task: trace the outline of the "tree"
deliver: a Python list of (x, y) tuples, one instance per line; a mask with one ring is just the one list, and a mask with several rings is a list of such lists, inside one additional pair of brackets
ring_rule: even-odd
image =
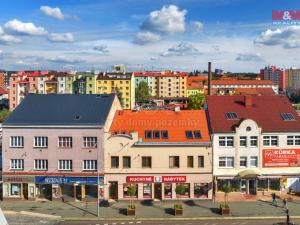
[(9, 110), (5, 109), (3, 110), (1, 110), (0, 113), (0, 123), (4, 123), (2, 122), (9, 116), (11, 112)]
[(150, 90), (148, 84), (146, 82), (142, 81), (142, 83), (141, 81), (135, 91), (135, 95), (137, 103), (138, 102), (145, 102), (149, 101), (150, 97), (151, 97), (150, 92)]
[(222, 189), (222, 190), (224, 193), (224, 206), (227, 207), (228, 207), (228, 196), (231, 191), (231, 186), (229, 185), (224, 185)]
[(126, 188), (128, 189), (127, 192), (129, 194), (130, 198), (130, 203), (129, 208), (133, 209), (134, 207), (134, 205), (132, 203), (133, 196), (137, 195), (136, 194), (136, 190), (137, 191), (136, 185), (132, 185)]
[(198, 110), (203, 108), (205, 102), (205, 98), (204, 94), (200, 93), (197, 93), (197, 94), (189, 96), (188, 99), (188, 108), (194, 110)]
[(121, 90), (117, 87), (116, 86), (115, 92), (117, 96), (119, 101), (120, 101), (121, 106), (124, 107), (124, 102), (123, 101), (122, 94)]

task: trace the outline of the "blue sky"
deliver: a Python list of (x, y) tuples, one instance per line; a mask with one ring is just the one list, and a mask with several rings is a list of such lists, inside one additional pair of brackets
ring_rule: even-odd
[(95, 69), (108, 70), (112, 64), (125, 63), (129, 71), (141, 69), (152, 70), (169, 69), (191, 71), (195, 69), (205, 70), (208, 61), (212, 61), (214, 67), (235, 72), (258, 72), (260, 68), (266, 65), (277, 65), (281, 67), (300, 66), (300, 27), (280, 27), (272, 25), (271, 14), (273, 9), (280, 10), (291, 10), (300, 9), (300, 0), (259, 0), (177, 0), (173, 1), (147, 0), (113, 0), (109, 1), (83, 0), (43, 0), (1, 0), (0, 27), (0, 68), (13, 70), (32, 69), (85, 70)]

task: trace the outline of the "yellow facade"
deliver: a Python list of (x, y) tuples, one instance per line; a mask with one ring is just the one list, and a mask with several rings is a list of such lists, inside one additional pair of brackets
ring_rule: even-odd
[(185, 76), (159, 76), (157, 80), (157, 91), (158, 97), (172, 97), (170, 98), (179, 97), (187, 97), (187, 77)]
[(285, 70), (285, 75), (286, 89), (292, 91), (300, 89), (300, 69), (292, 69), (294, 68)]

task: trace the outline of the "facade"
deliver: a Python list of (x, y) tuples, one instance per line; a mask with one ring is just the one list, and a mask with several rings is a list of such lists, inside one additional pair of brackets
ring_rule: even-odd
[[(131, 111), (127, 110), (121, 111), (117, 111), (110, 129), (110, 133), (105, 136), (105, 154), (104, 158), (105, 176), (105, 190), (104, 194), (106, 199), (128, 199), (127, 187), (134, 185), (138, 188), (134, 198), (138, 199), (212, 199), (212, 156), (209, 132), (204, 110), (192, 110), (179, 111), (178, 109), (174, 111), (165, 110)], [(175, 191), (177, 185), (183, 185), (185, 189), (184, 195), (177, 195)]]
[(207, 81), (207, 76), (188, 76), (187, 79), (187, 97), (197, 94), (204, 94), (204, 86)]
[(279, 194), (293, 190), (299, 192), (299, 184), (300, 160), (300, 118), (288, 100), (285, 96), (207, 96), (207, 107), (212, 134), (213, 156), (213, 173), (215, 185), (215, 191), (216, 197), (224, 195), (221, 191), (224, 184), (231, 184), (233, 194), (240, 195), (266, 195), (275, 192)]
[(277, 84), (278, 85), (280, 90), (283, 91), (287, 90), (286, 89), (286, 74), (284, 69), (277, 68), (276, 66), (269, 66), (262, 69), (260, 71), (260, 79), (263, 80), (270, 80)]
[(96, 81), (97, 75), (93, 74), (95, 73), (87, 72), (76, 72), (73, 78), (73, 93), (76, 94), (95, 94), (96, 92)]
[(106, 94), (115, 93), (118, 95), (121, 100), (122, 107), (125, 109), (133, 109), (135, 105), (135, 82), (134, 75), (130, 73), (102, 73), (98, 75), (96, 82), (96, 93), (102, 94)]
[(285, 70), (286, 82), (286, 89), (290, 92), (294, 92), (299, 90), (300, 88), (300, 69), (292, 68)]
[(51, 200), (71, 199), (72, 200), (88, 200), (97, 199), (98, 192), (97, 184), (103, 183), (104, 166), (103, 161), (104, 154), (103, 149), (103, 134), (108, 131), (116, 110), (121, 108), (118, 100), (115, 95), (56, 95), (28, 95), (17, 108), (3, 124), (3, 199), (28, 199), (45, 198)]

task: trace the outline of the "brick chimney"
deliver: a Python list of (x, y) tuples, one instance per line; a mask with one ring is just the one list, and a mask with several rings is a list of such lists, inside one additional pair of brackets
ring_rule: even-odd
[(250, 95), (245, 95), (244, 98), (245, 107), (247, 108), (251, 108), (253, 105), (252, 100), (252, 96)]
[(210, 97), (211, 93), (211, 85), (212, 75), (211, 66), (211, 62), (208, 62), (208, 94)]

